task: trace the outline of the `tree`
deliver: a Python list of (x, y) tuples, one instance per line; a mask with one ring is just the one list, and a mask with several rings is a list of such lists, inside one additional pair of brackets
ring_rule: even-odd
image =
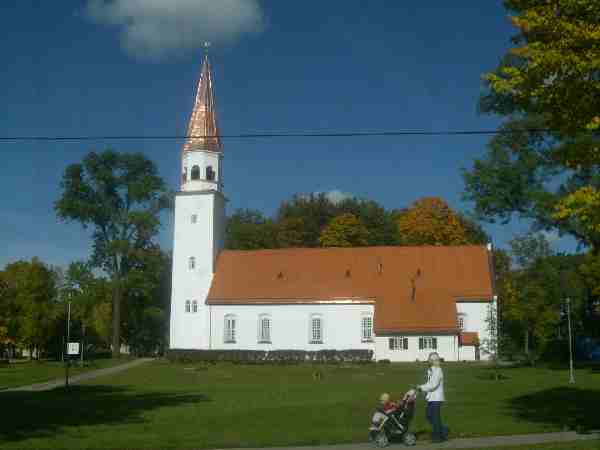
[(301, 219), (303, 224), (302, 238), (304, 239), (303, 247), (319, 247), (321, 232), (327, 225), (338, 213), (338, 209), (334, 203), (330, 201), (324, 193), (319, 194), (301, 195), (296, 195), (289, 201), (282, 202), (277, 212), (275, 222), (279, 224), (289, 223), (289, 219)]
[(136, 262), (154, 247), (153, 240), (160, 229), (159, 213), (170, 206), (170, 197), (166, 191), (165, 184), (158, 174), (156, 166), (141, 153), (131, 154), (121, 154), (111, 150), (100, 153), (91, 152), (86, 156), (81, 164), (73, 164), (67, 167), (61, 185), (63, 190), (61, 198), (55, 203), (55, 209), (60, 219), (67, 221), (78, 221), (84, 228), (93, 227), (93, 252), (91, 260), (92, 265), (104, 269), (111, 280), (112, 296), (112, 354), (118, 358), (120, 351), (121, 310), (123, 295), (123, 285)]
[[(490, 87), (498, 97), (497, 106), (510, 104), (513, 111), (520, 111), (529, 114), (544, 115), (548, 127), (558, 132), (560, 136), (572, 136), (584, 130), (600, 130), (600, 82), (598, 62), (600, 58), (600, 0), (566, 0), (556, 1), (524, 0), (505, 0), (505, 6), (513, 15), (510, 19), (519, 32), (511, 41), (517, 46), (510, 50), (510, 60), (503, 63), (496, 72), (484, 75)], [(600, 157), (600, 150), (596, 147), (594, 158)]]
[(357, 217), (352, 214), (347, 213), (336, 217), (323, 229), (319, 241), (323, 247), (358, 247), (368, 245), (369, 232), (363, 223)]
[(56, 274), (36, 257), (29, 261), (17, 261), (6, 266), (2, 276), (6, 309), (12, 315), (5, 319), (6, 335), (14, 340), (30, 349), (30, 358), (35, 353), (38, 358), (46, 351), (57, 312), (56, 303)]
[(271, 248), (275, 248), (275, 228), (272, 222), (263, 216), (263, 214), (259, 211), (248, 209), (239, 209), (227, 219), (226, 230), (225, 248), (239, 250), (249, 250)]
[(310, 238), (309, 233), (306, 229), (305, 220), (300, 217), (284, 217), (276, 225), (276, 240), (278, 248), (306, 247)]
[(469, 243), (467, 232), (461, 221), (462, 219), (450, 208), (446, 202), (437, 197), (425, 197), (414, 202), (412, 206), (398, 215), (397, 223), (402, 245), (461, 245)]
[[(480, 99), (482, 112), (504, 115), (509, 121), (501, 128), (502, 134), (491, 139), (487, 159), (475, 162), (473, 169), (465, 174), (467, 198), (475, 201), (481, 217), (491, 221), (497, 218), (508, 220), (513, 213), (534, 220), (534, 229), (557, 229), (561, 233), (570, 234), (597, 253), (600, 239), (596, 233), (590, 233), (588, 211), (595, 210), (600, 184), (600, 134), (600, 81), (598, 65), (600, 58), (600, 21), (598, 17), (600, 0), (572, 0), (550, 1), (528, 0), (505, 0), (505, 6), (514, 15), (510, 18), (518, 31), (511, 41), (516, 46), (507, 53), (496, 70), (483, 76), (488, 89)], [(592, 227), (600, 218), (594, 215)]]
[(80, 322), (82, 330), (82, 339), (86, 348), (103, 342), (102, 336), (106, 327), (102, 325), (98, 329), (97, 312), (100, 305), (110, 300), (110, 291), (108, 283), (104, 278), (98, 277), (94, 274), (91, 265), (87, 262), (78, 261), (70, 263), (66, 271), (64, 285), (62, 289), (64, 299), (72, 302), (71, 312), (72, 318), (76, 319)]

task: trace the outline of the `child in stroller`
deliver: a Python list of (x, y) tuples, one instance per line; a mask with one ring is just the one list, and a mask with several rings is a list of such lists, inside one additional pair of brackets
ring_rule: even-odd
[(416, 437), (413, 433), (409, 432), (409, 425), (414, 413), (417, 392), (411, 389), (406, 393), (401, 401), (397, 402), (390, 401), (390, 396), (386, 393), (382, 394), (380, 398), (380, 405), (376, 410), (372, 418), (372, 423), (369, 429), (369, 440), (374, 443), (377, 447), (386, 447), (392, 439), (398, 438), (406, 445), (413, 446), (416, 442)]

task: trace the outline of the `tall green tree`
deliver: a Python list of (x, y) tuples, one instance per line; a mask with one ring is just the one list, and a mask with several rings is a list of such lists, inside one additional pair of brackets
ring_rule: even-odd
[(7, 310), (11, 315), (7, 321), (7, 335), (11, 337), (19, 344), (29, 349), (32, 356), (35, 352), (38, 357), (46, 352), (58, 311), (56, 300), (56, 274), (36, 257), (29, 261), (19, 261), (6, 265), (2, 275), (2, 280), (4, 287), (4, 299)]
[(67, 167), (61, 183), (62, 193), (61, 197), (55, 204), (55, 210), (62, 220), (79, 222), (84, 228), (92, 227), (93, 231), (93, 251), (91, 261), (94, 266), (101, 268), (107, 273), (111, 281), (112, 295), (112, 350), (114, 356), (119, 356), (121, 341), (121, 311), (124, 284), (138, 260), (155, 247), (153, 240), (160, 229), (160, 212), (170, 207), (170, 197), (154, 163), (140, 153), (128, 154), (107, 150), (101, 153), (90, 152), (81, 163), (73, 164)]
[(327, 226), (323, 230), (320, 237), (320, 242), (323, 247), (356, 247), (367, 246), (369, 241), (369, 232), (360, 219), (349, 213), (345, 213), (333, 218)]
[(225, 244), (225, 248), (239, 250), (250, 250), (272, 248), (276, 247), (276, 229), (272, 221), (267, 218), (259, 211), (248, 209), (239, 209), (233, 214), (227, 218)]

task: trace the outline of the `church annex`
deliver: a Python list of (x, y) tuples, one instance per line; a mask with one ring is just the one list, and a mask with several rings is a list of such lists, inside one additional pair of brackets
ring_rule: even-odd
[(487, 320), (496, 304), (494, 295), (491, 246), (451, 246), (331, 248), (304, 248), (250, 251), (223, 250), (225, 227), (225, 198), (223, 192), (223, 146), (219, 137), (210, 64), (207, 55), (203, 63), (194, 106), (181, 156), (181, 187), (176, 196), (170, 331), (170, 348), (175, 349), (238, 349), (261, 350), (289, 349), (308, 350), (335, 349), (372, 349), (377, 360), (406, 361), (425, 360), (430, 352), (436, 350), (446, 361), (485, 359), (490, 357), (476, 345), (489, 338), (492, 332)]

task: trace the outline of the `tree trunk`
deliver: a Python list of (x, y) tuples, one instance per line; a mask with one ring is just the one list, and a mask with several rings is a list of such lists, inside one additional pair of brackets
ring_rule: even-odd
[(527, 358), (529, 359), (529, 330), (527, 329), (525, 330), (524, 341), (524, 352)]
[(112, 315), (112, 355), (114, 359), (120, 357), (120, 322), (121, 300), (122, 295), (121, 288), (121, 282), (118, 277), (115, 281), (115, 285), (113, 294)]

